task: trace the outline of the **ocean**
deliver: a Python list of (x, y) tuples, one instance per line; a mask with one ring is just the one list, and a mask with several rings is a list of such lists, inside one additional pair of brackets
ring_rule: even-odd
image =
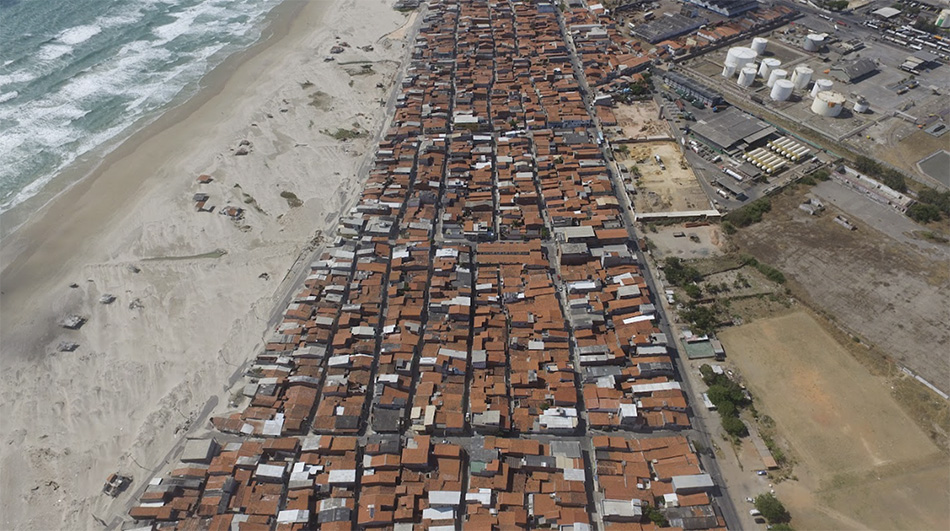
[(67, 166), (95, 148), (114, 146), (134, 132), (133, 124), (140, 126), (159, 115), (161, 111), (195, 93), (202, 76), (232, 53), (248, 47), (259, 38), (267, 13), (282, 0), (0, 0), (0, 213), (33, 196)]

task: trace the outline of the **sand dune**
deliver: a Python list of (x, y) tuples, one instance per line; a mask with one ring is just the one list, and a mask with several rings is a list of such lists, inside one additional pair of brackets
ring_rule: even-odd
[[(258, 349), (275, 305), (287, 287), (282, 281), (293, 263), (331, 225), (359, 188), (358, 172), (384, 119), (383, 104), (404, 53), (405, 17), (382, 1), (341, 0), (281, 5), (274, 37), (209, 75), (207, 89), (111, 155), (92, 176), (71, 188), (3, 241), (0, 308), (2, 380), (1, 527), (10, 529), (101, 528), (95, 517), (107, 522), (124, 513), (129, 494), (114, 500), (98, 493), (106, 476), (117, 469), (132, 474), (139, 487), (214, 396), (226, 406), (228, 379)], [(79, 331), (64, 330), (56, 322), (69, 312), (89, 319)], [(206, 192), (214, 212), (196, 212), (192, 196)], [(341, 128), (358, 130), (361, 138), (344, 142), (327, 135)], [(331, 47), (343, 40), (351, 45), (332, 62), (323, 62)], [(218, 213), (228, 205), (246, 210), (238, 222)], [(62, 340), (80, 344), (76, 352), (57, 352)], [(371, 71), (363, 73), (361, 65), (340, 65), (352, 61), (370, 61)], [(211, 174), (213, 182), (199, 186), (198, 174)], [(111, 305), (98, 302), (108, 292), (117, 298)]]

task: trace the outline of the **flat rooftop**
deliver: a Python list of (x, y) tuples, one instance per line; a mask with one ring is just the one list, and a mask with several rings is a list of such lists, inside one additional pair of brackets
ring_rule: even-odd
[(737, 109), (730, 107), (708, 119), (699, 121), (690, 128), (692, 132), (714, 143), (722, 149), (727, 150), (742, 144), (751, 144), (775, 132), (775, 128), (765, 122)]

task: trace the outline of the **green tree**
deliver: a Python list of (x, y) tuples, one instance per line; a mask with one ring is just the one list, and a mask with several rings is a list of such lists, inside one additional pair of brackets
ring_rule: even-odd
[(715, 329), (719, 322), (715, 310), (707, 306), (696, 306), (681, 312), (680, 316), (685, 320), (690, 322), (695, 332), (701, 335), (712, 333)]
[(702, 276), (697, 270), (680, 259), (676, 257), (671, 257), (666, 259), (664, 267), (664, 273), (667, 279), (672, 285), (679, 286), (697, 282), (701, 280)]
[(783, 523), (788, 523), (792, 518), (782, 503), (772, 494), (761, 494), (755, 498), (754, 504), (756, 508), (766, 519), (770, 524)]
[(718, 406), (721, 403), (729, 402), (735, 405), (740, 405), (745, 403), (745, 396), (739, 385), (725, 377), (717, 378), (716, 383), (709, 387), (707, 393), (711, 401)]
[(939, 208), (935, 205), (929, 204), (916, 203), (907, 208), (906, 215), (913, 220), (919, 223), (926, 223), (939, 220), (941, 217)]
[(923, 187), (918, 193), (917, 202), (937, 206), (943, 214), (950, 216), (950, 191), (941, 192), (929, 187)]
[(649, 506), (645, 506), (643, 514), (652, 522), (658, 527), (668, 527), (669, 523), (667, 519), (657, 507)]
[(702, 290), (698, 285), (694, 284), (690, 284), (686, 286), (685, 285), (684, 289), (686, 293), (690, 298), (694, 299), (698, 299), (702, 297)]
[(748, 430), (745, 424), (736, 416), (724, 416), (722, 419), (722, 425), (724, 430), (729, 434), (735, 437), (744, 437), (748, 435)]

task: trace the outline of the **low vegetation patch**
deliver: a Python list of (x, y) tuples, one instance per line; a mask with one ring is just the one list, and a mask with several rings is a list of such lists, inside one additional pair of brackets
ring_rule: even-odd
[(327, 93), (317, 90), (309, 96), (311, 101), (307, 104), (321, 110), (330, 110), (330, 103), (331, 97)]
[(339, 141), (346, 141), (356, 139), (363, 137), (366, 134), (358, 129), (348, 129), (340, 128), (335, 131), (323, 130), (320, 132)]
[(293, 192), (287, 191), (282, 191), (280, 194), (281, 197), (285, 199), (290, 207), (293, 208), (299, 207), (303, 205), (303, 201), (300, 200)]
[(723, 219), (736, 227), (745, 227), (761, 221), (764, 214), (771, 210), (771, 202), (769, 198), (763, 197), (727, 214)]

